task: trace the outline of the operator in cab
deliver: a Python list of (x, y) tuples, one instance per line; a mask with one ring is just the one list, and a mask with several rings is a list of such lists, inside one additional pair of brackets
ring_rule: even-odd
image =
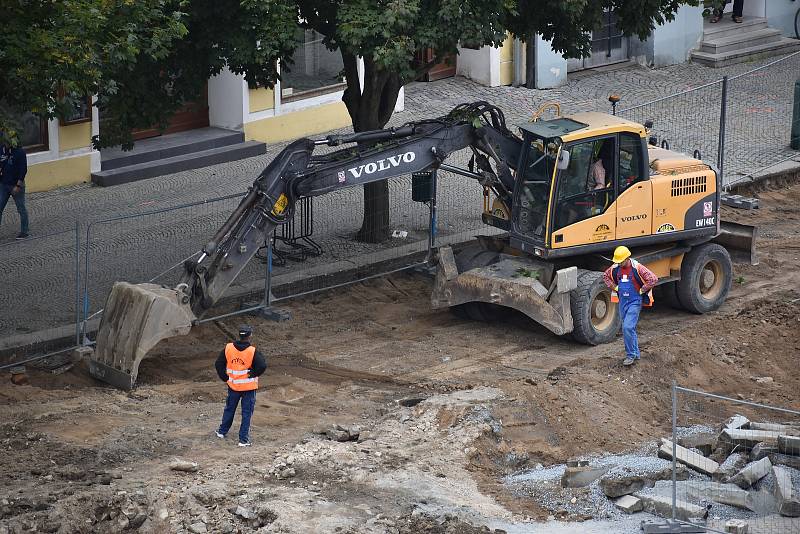
[(247, 447), (251, 445), (249, 437), (250, 421), (254, 411), (258, 386), (258, 377), (263, 374), (266, 369), (266, 358), (251, 344), (253, 331), (249, 325), (240, 325), (238, 332), (239, 340), (227, 344), (216, 360), (215, 367), (220, 379), (227, 383), (228, 389), (226, 403), (221, 424), (219, 428), (215, 433), (218, 438), (223, 439), (231, 428), (237, 407), (241, 401), (241, 420), (238, 446)]
[(653, 302), (652, 289), (658, 282), (658, 276), (631, 257), (631, 251), (626, 246), (620, 246), (615, 249), (613, 260), (613, 265), (606, 270), (603, 277), (605, 284), (612, 290), (611, 301), (618, 303), (622, 327), (626, 358), (622, 361), (623, 366), (630, 366), (640, 359), (640, 353), (636, 328), (642, 306), (652, 306)]

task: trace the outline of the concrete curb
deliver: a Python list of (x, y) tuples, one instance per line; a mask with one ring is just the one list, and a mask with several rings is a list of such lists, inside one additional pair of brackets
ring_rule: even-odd
[(731, 192), (742, 195), (751, 195), (769, 189), (777, 187), (786, 187), (800, 182), (800, 154), (795, 158), (770, 167), (763, 171), (755, 173), (749, 180), (740, 182), (732, 186), (730, 190)]

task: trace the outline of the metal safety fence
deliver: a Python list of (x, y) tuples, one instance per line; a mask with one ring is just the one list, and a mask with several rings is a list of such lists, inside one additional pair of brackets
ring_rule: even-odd
[(721, 172), (723, 185), (726, 189), (754, 178), (785, 162), (792, 160), (800, 161), (800, 152), (791, 148), (791, 132), (798, 117), (793, 117), (792, 108), (796, 82), (800, 79), (800, 52), (796, 52), (752, 69), (618, 111), (618, 115), (649, 126), (652, 138), (659, 146), (692, 155), (717, 166)]
[(800, 152), (790, 146), (792, 129), (800, 127), (795, 121), (800, 122), (800, 115), (793, 116), (793, 97), (795, 93), (795, 84), (800, 81), (800, 51), (738, 75), (728, 77), (726, 111), (724, 166), (725, 185), (730, 186), (751, 180), (761, 172), (793, 159), (800, 161)]
[(700, 86), (619, 111), (617, 114), (640, 124), (650, 126), (650, 132), (656, 143), (663, 148), (679, 151), (718, 165), (720, 150), (720, 144), (724, 130), (724, 111), (721, 104), (725, 101), (725, 93), (726, 84), (724, 80), (717, 80)]
[[(660, 455), (673, 460), (672, 481), (659, 482), (649, 492), (671, 499), (671, 520), (676, 524), (699, 526), (698, 532), (755, 532), (767, 534), (800, 533), (800, 502), (796, 493), (800, 485), (800, 411), (685, 388), (672, 384), (672, 439), (662, 441)], [(771, 389), (775, 385), (766, 377), (759, 377), (762, 387)], [(673, 532), (689, 532), (678, 528)]]
[[(95, 329), (110, 289), (117, 280), (135, 283), (149, 282), (171, 287), (176, 285), (182, 271), (184, 261), (193, 257), (221, 225), (238, 204), (242, 194), (238, 193), (216, 198), (158, 209), (138, 212), (92, 221), (85, 226), (85, 252), (82, 259), (83, 274), (81, 292), (81, 332), (84, 339)], [(239, 278), (244, 281), (255, 276), (250, 269)]]
[[(0, 303), (7, 312), (0, 317), (0, 337), (6, 346), (17, 345), (15, 351), (1, 351), (0, 365), (5, 367), (46, 358), (53, 352), (92, 343), (109, 292), (116, 281), (148, 282), (170, 287), (177, 285), (185, 261), (196, 257), (209, 238), (219, 229), (241, 200), (241, 193), (156, 209), (136, 211), (81, 223), (77, 221), (72, 229), (0, 245), (0, 267), (9, 277), (23, 282), (1, 286)], [(427, 264), (433, 245), (455, 244), (469, 240), (486, 229), (481, 220), (483, 189), (475, 180), (442, 171), (435, 174), (435, 196), (425, 203), (412, 200), (412, 176), (401, 176), (387, 181), (389, 208), (389, 237), (377, 243), (367, 243), (358, 238), (364, 215), (364, 188), (360, 186), (336, 191), (320, 197), (299, 199), (293, 220), (279, 226), (221, 299), (221, 305), (210, 310), (201, 320), (210, 321), (308, 294)], [(471, 153), (466, 150), (453, 154), (447, 161), (457, 167), (466, 167)]]
[[(42, 355), (59, 353), (65, 344), (76, 346), (80, 337), (78, 332), (81, 243), (77, 221), (74, 228), (33, 236), (25, 240), (0, 243), (0, 269), (3, 273), (3, 282), (0, 287), (0, 350), (5, 356), (0, 362), (0, 370), (27, 362), (32, 358), (42, 359)], [(41, 362), (46, 366), (51, 362)]]

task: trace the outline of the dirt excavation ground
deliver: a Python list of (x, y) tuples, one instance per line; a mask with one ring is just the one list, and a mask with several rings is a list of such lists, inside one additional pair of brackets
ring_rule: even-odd
[[(731, 297), (720, 311), (701, 317), (659, 306), (644, 313), (640, 325), (643, 360), (631, 369), (621, 368), (622, 342), (588, 348), (554, 336), (521, 316), (490, 325), (466, 321), (428, 306), (431, 279), (420, 274), (402, 274), (286, 303), (294, 318), (285, 324), (254, 320), (256, 344), (270, 359), (258, 398), (249, 450), (236, 447), (236, 424), (225, 442), (214, 437), (227, 387), (216, 378), (212, 362), (239, 320), (203, 325), (188, 336), (163, 342), (142, 366), (138, 388), (129, 394), (97, 384), (80, 365), (62, 376), (30, 371), (30, 386), (14, 386), (4, 377), (0, 392), (0, 532), (189, 532), (472, 533), (499, 529), (506, 532), (635, 532), (642, 515), (628, 516), (595, 504), (586, 491), (541, 497), (534, 486), (515, 486), (508, 475), (541, 471), (575, 457), (642, 451), (670, 434), (670, 383), (800, 410), (798, 359), (800, 352), (800, 186), (761, 192), (761, 210), (749, 212), (726, 209), (724, 218), (761, 225), (759, 267), (737, 266)], [(198, 464), (194, 473), (169, 469), (175, 458)], [(706, 423), (714, 427), (731, 407), (717, 406)]]

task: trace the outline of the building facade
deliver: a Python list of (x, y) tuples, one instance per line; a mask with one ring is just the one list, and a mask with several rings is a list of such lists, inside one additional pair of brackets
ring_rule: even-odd
[[(604, 20), (592, 34), (592, 51), (590, 57), (579, 59), (566, 59), (552, 49), (549, 42), (537, 35), (529, 45), (510, 38), (499, 48), (484, 47), (479, 49), (460, 47), (457, 63), (457, 74), (470, 78), (484, 85), (495, 86), (525, 83), (527, 47), (533, 45), (533, 85), (540, 90), (561, 86), (567, 82), (569, 73), (629, 61), (653, 67), (661, 67), (686, 62), (702, 44), (705, 30), (714, 29), (703, 17), (704, 7), (683, 5), (679, 9), (674, 20), (657, 26), (646, 40), (623, 36), (618, 27), (615, 13), (607, 10)], [(796, 0), (748, 0), (744, 5), (744, 18), (746, 22), (758, 19), (763, 23), (760, 27), (744, 25), (757, 31), (761, 27), (777, 30), (786, 38), (795, 37), (794, 23), (795, 13), (800, 6)], [(726, 18), (733, 7), (731, 2), (726, 5)], [(791, 47), (784, 47), (785, 52), (791, 52)], [(748, 42), (742, 42), (743, 48), (748, 46)]]
[[(206, 93), (202, 99), (176, 114), (166, 133), (172, 133), (210, 126), (243, 132), (245, 141), (255, 140), (270, 143), (289, 140), (349, 126), (351, 121), (341, 98), (346, 84), (341, 75), (343, 68), (341, 54), (329, 51), (322, 43), (322, 37), (314, 31), (298, 29), (299, 46), (293, 58), (291, 70), (285, 69), (281, 81), (273, 88), (249, 88), (244, 76), (234, 74), (227, 70), (209, 79)], [(102, 154), (92, 148), (91, 137), (102, 133), (102, 123), (97, 110), (88, 103), (76, 110), (76, 116), (68, 121), (42, 121), (32, 115), (21, 118), (25, 129), (20, 138), (28, 155), (29, 168), (26, 180), (28, 192), (34, 192), (90, 181), (92, 172), (100, 171)], [(140, 140), (162, 134), (157, 128), (135, 132), (135, 139)], [(395, 110), (403, 110), (404, 98), (402, 89)], [(363, 84), (363, 62), (358, 71)]]
[[(273, 88), (250, 88), (242, 76), (226, 71), (208, 80), (206, 96), (192, 107), (176, 115), (166, 133), (209, 126), (242, 132), (245, 139), (273, 143), (350, 126), (350, 119), (341, 98), (345, 87), (340, 53), (326, 50), (320, 35), (310, 30), (297, 29), (298, 47), (289, 70), (283, 73), (282, 80)], [(602, 24), (592, 33), (592, 52), (589, 58), (568, 61), (552, 49), (549, 42), (538, 35), (528, 44), (509, 37), (501, 47), (459, 48), (454, 74), (467, 77), (488, 86), (525, 84), (526, 57), (532, 57), (533, 85), (542, 90), (566, 84), (570, 73), (617, 63), (631, 61), (650, 66), (659, 67), (686, 62), (702, 44), (709, 27), (703, 16), (703, 8), (684, 5), (679, 10), (674, 21), (657, 26), (646, 40), (624, 37), (619, 30), (614, 12), (607, 12)], [(102, 123), (96, 109), (88, 101), (76, 107), (75, 114), (67, 120), (42, 121), (32, 115), (23, 118), (24, 131), (21, 137), (27, 150), (29, 163), (28, 190), (32, 192), (89, 181), (92, 172), (100, 171), (102, 155), (91, 147), (92, 135), (102, 134)], [(794, 36), (794, 15), (800, 4), (794, 0), (748, 0), (744, 5), (744, 21), (761, 20), (761, 26), (752, 26), (754, 39), (761, 38), (761, 27), (778, 30), (785, 36)], [(136, 138), (141, 139), (162, 133), (155, 128), (138, 132)], [(402, 90), (395, 110), (403, 110), (404, 102)], [(363, 64), (358, 71), (363, 84)], [(527, 47), (534, 47), (529, 55)]]

